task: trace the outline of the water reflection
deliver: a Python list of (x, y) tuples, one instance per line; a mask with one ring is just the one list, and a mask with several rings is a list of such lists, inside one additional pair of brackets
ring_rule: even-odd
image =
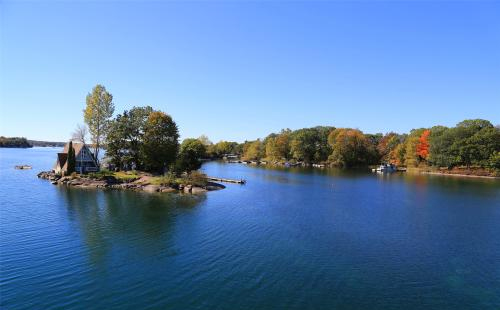
[(156, 194), (132, 192), (116, 190), (109, 190), (81, 189), (58, 186), (61, 195), (66, 200), (67, 214), (70, 221), (80, 229), (82, 241), (86, 247), (91, 263), (102, 267), (112, 251), (120, 251), (120, 247), (133, 248), (136, 255), (156, 256), (163, 252), (169, 255), (175, 255), (175, 251), (172, 237), (175, 226), (175, 220), (179, 213), (178, 210), (195, 208), (206, 199), (206, 195), (185, 195), (160, 193)]

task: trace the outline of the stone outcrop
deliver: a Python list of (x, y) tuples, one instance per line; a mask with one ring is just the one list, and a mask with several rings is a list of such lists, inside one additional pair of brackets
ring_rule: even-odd
[(156, 185), (147, 185), (143, 187), (143, 191), (148, 192), (159, 192), (160, 186)]
[(181, 184), (176, 188), (165, 186), (150, 184), (148, 178), (133, 179), (126, 182), (121, 182), (112, 176), (107, 176), (96, 179), (85, 176), (61, 176), (49, 171), (47, 171), (38, 173), (38, 178), (44, 179), (50, 181), (52, 184), (57, 185), (71, 186), (83, 188), (103, 188), (142, 191), (150, 193), (171, 193), (202, 194), (210, 191), (223, 189), (226, 186), (212, 182), (208, 182), (206, 186), (202, 187), (194, 186), (190, 184)]

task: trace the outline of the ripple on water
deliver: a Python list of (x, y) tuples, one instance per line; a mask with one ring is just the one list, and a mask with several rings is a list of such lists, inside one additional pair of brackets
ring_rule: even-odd
[[(363, 172), (299, 169), (279, 170), (215, 163), (205, 164), (203, 168), (208, 174), (222, 177), (247, 179), (245, 186), (229, 184), (225, 190), (198, 196), (182, 195), (151, 195), (136, 192), (83, 190), (55, 186), (36, 178), (36, 171), (51, 168), (56, 150), (1, 150), (0, 174), (10, 180), (0, 190), (0, 287), (2, 308), (11, 309), (336, 309), (500, 309), (500, 243), (496, 242), (500, 233), (500, 187), (498, 182), (475, 180), (452, 180), (432, 177), (396, 175), (382, 178)], [(34, 166), (33, 171), (22, 172), (10, 169), (21, 160)]]

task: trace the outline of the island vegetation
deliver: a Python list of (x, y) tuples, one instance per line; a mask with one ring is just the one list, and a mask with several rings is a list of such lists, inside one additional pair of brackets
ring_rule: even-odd
[(25, 138), (23, 137), (8, 137), (0, 136), (0, 147), (7, 148), (30, 148), (34, 146)]
[[(208, 177), (196, 171), (201, 167), (201, 160), (206, 156), (207, 152), (205, 145), (200, 139), (186, 139), (180, 144), (177, 125), (170, 115), (149, 106), (141, 107), (134, 107), (113, 117), (114, 109), (113, 96), (101, 85), (96, 85), (86, 98), (86, 106), (84, 110), (84, 120), (86, 125), (78, 125), (67, 148), (65, 170), (60, 174), (53, 172), (42, 172), (37, 176), (51, 181), (55, 184), (62, 184), (85, 187), (91, 187), (122, 188), (155, 192), (166, 192), (178, 190), (191, 193), (197, 193), (225, 188), (221, 185), (210, 181)], [(99, 171), (86, 174), (78, 174), (76, 168), (76, 155), (73, 145), (73, 141), (86, 145), (88, 133), (90, 137), (90, 145), (93, 149), (92, 156), (98, 166), (105, 167)], [(102, 161), (99, 153), (102, 148), (107, 152)]]

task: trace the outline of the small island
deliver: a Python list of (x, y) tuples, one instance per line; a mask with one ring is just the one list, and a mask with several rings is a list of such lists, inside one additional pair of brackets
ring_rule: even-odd
[(96, 173), (90, 173), (86, 175), (80, 175), (76, 174), (68, 176), (62, 176), (52, 171), (38, 173), (38, 177), (44, 179), (51, 181), (53, 185), (61, 185), (72, 186), (81, 188), (122, 189), (149, 192), (151, 193), (156, 192), (166, 193), (178, 192), (194, 194), (200, 194), (209, 191), (219, 190), (225, 188), (222, 184), (209, 181), (205, 175), (200, 173), (192, 173), (183, 177), (165, 176), (155, 176), (149, 173), (133, 171), (127, 172), (110, 172), (108, 171)]
[[(150, 107), (135, 107), (112, 118), (114, 111), (113, 97), (102, 85), (98, 85), (87, 95), (84, 116), (86, 126), (78, 126), (71, 139), (57, 155), (53, 169), (39, 173), (38, 177), (52, 182), (52, 184), (89, 188), (102, 188), (125, 189), (150, 192), (180, 192), (196, 194), (226, 188), (222, 185), (211, 181), (209, 177), (197, 171), (201, 166), (202, 160), (206, 153), (206, 146), (198, 139), (185, 139), (180, 145), (178, 128), (171, 116), (161, 111), (157, 111)], [(88, 132), (90, 132), (91, 144), (86, 143)], [(104, 157), (98, 155), (103, 148), (106, 152)]]

